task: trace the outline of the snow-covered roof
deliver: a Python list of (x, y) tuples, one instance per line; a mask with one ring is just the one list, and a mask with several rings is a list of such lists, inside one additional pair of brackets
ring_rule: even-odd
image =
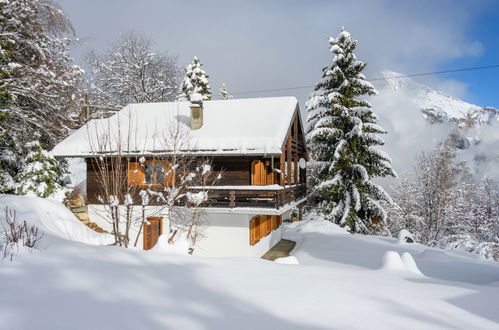
[(51, 151), (55, 157), (83, 157), (98, 154), (146, 154), (171, 153), (171, 130), (180, 130), (183, 137), (182, 152), (187, 152), (211, 155), (276, 155), (280, 153), (298, 103), (296, 97), (272, 97), (268, 98), (236, 99), (207, 101), (203, 102), (203, 126), (196, 130), (190, 130), (190, 102), (182, 102), (129, 104), (116, 114), (106, 119), (92, 120), (62, 141)]

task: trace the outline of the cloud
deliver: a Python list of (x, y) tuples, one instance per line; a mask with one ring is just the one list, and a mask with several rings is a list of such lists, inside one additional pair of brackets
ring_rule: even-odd
[(468, 84), (462, 82), (457, 80), (451, 79), (445, 80), (439, 80), (434, 83), (433, 86), (435, 89), (449, 95), (459, 99), (465, 99), (468, 95)]
[[(457, 7), (454, 1), (397, 1), (297, 1), (273, 0), (239, 1), (235, 0), (213, 1), (154, 1), (146, 2), (109, 0), (111, 1), (89, 0), (83, 2), (62, 0), (61, 4), (72, 20), (79, 36), (88, 41), (74, 51), (77, 59), (90, 48), (103, 49), (123, 31), (133, 29), (145, 32), (155, 40), (159, 49), (166, 49), (179, 56), (180, 64), (187, 64), (194, 55), (198, 56), (209, 74), (213, 90), (217, 90), (224, 81), (231, 92), (237, 92), (315, 84), (321, 76), (321, 68), (331, 61), (331, 55), (328, 50), (327, 37), (338, 33), (340, 27), (345, 26), (359, 42), (358, 57), (362, 60), (368, 62), (367, 75), (372, 77), (385, 69), (408, 73), (432, 70), (446, 61), (469, 56), (479, 56), (482, 47), (479, 41), (472, 38), (468, 33), (473, 20), (484, 6), (471, 1), (462, 1)], [(235, 95), (239, 97), (251, 97), (281, 95), (297, 95), (303, 104), (310, 90), (302, 89), (283, 92)]]
[(473, 141), (469, 149), (461, 151), (458, 155), (471, 167), (472, 171), (476, 176), (478, 178), (485, 176), (492, 178), (499, 182), (499, 168), (498, 164), (499, 160), (499, 120), (494, 120), (488, 125), (484, 125), (480, 127), (469, 130), (467, 134)]
[[(412, 89), (385, 90), (370, 99), (373, 109), (379, 117), (379, 124), (388, 132), (383, 138), (386, 144), (381, 148), (389, 154), (392, 159), (392, 164), (399, 176), (414, 171), (414, 163), (416, 155), (421, 152), (430, 150), (446, 138), (453, 128), (450, 124), (431, 124), (424, 118), (418, 105), (417, 99), (419, 95), (418, 90)], [(392, 181), (388, 179), (388, 184)]]
[[(452, 0), (393, 1), (389, 0), (340, 1), (320, 0), (312, 1), (286, 0), (160, 1), (149, 2), (112, 0), (107, 1), (95, 0), (79, 1), (61, 0), (62, 7), (69, 15), (80, 37), (87, 40), (73, 51), (79, 60), (89, 48), (103, 49), (123, 31), (132, 29), (144, 32), (156, 42), (158, 50), (165, 50), (178, 55), (180, 64), (187, 65), (195, 55), (199, 57), (210, 77), (210, 83), (215, 96), (222, 83), (226, 83), (230, 93), (309, 85), (314, 85), (321, 78), (321, 69), (331, 61), (332, 55), (328, 50), (327, 37), (338, 33), (341, 26), (345, 26), (358, 41), (357, 58), (368, 63), (366, 71), (367, 77), (378, 77), (384, 69), (410, 74), (437, 70), (443, 64), (457, 59), (480, 56), (483, 51), (483, 45), (470, 34), (473, 22), (487, 5), (488, 1), (461, 0), (458, 5)], [(375, 112), (379, 115), (381, 124), (390, 132), (386, 137), (385, 149), (393, 158), (395, 168), (400, 173), (412, 170), (414, 155), (420, 150), (429, 149), (446, 136), (450, 127), (428, 126), (415, 105), (407, 100), (415, 95), (392, 97), (387, 95), (372, 99)], [(466, 97), (467, 85), (458, 81), (433, 77), (423, 81), (433, 87), (456, 97)], [(236, 98), (249, 97), (293, 95), (299, 99), (303, 113), (305, 101), (312, 88), (252, 94), (235, 94)], [(480, 148), (487, 145), (485, 140)]]

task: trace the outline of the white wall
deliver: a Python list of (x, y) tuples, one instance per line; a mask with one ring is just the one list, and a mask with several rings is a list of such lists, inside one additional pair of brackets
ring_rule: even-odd
[(219, 214), (211, 213), (207, 215), (207, 226), (203, 233), (203, 237), (198, 243), (194, 251), (194, 255), (200, 256), (221, 257), (248, 256), (249, 246), (249, 226), (250, 216), (243, 214)]
[[(211, 212), (206, 215), (206, 227), (202, 233), (202, 237), (198, 240), (193, 254), (197, 256), (214, 257), (260, 257), (264, 254), (281, 239), (281, 227), (273, 231), (267, 236), (253, 246), (250, 245), (250, 220), (255, 216), (248, 214), (237, 214), (215, 213)], [(94, 222), (107, 231), (112, 232), (112, 227), (109, 215), (104, 206), (100, 205), (88, 205), (90, 220)], [(138, 220), (132, 227), (130, 231), (131, 244), (133, 245), (140, 227), (140, 220), (142, 216), (140, 205), (133, 208), (133, 218)], [(146, 206), (146, 217), (153, 216), (162, 216), (166, 219), (166, 215), (161, 212), (159, 207), (151, 206)], [(137, 244), (137, 248), (143, 249), (143, 236), (141, 232)], [(166, 220), (163, 226), (164, 230), (167, 230), (168, 224)], [(285, 214), (282, 219), (286, 219)]]

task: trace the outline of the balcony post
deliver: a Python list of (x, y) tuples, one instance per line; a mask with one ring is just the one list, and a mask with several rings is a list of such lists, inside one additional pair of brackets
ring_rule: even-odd
[(230, 208), (234, 208), (236, 206), (235, 195), (235, 191), (233, 190), (232, 189), (229, 193), (229, 206)]

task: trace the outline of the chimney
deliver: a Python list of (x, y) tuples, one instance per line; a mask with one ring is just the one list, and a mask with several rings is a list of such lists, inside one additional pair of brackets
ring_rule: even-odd
[(197, 97), (192, 98), (191, 96), (190, 109), (190, 126), (192, 130), (196, 130), (202, 127), (203, 125), (203, 106), (202, 97), (196, 98)]

